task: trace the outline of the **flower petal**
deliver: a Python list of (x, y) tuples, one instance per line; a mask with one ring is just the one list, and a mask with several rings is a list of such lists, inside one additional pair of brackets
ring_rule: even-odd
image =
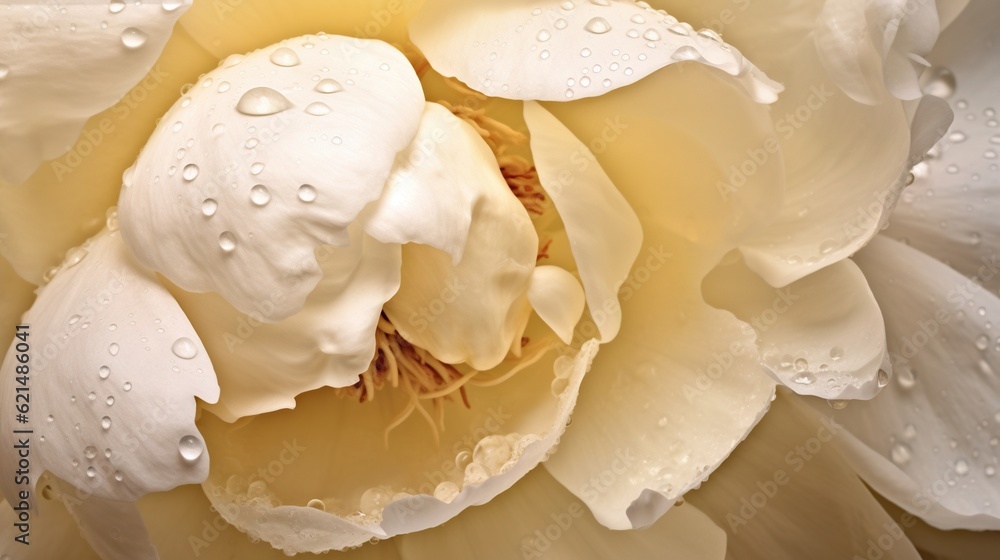
[(104, 560), (157, 560), (159, 556), (150, 538), (140, 511), (135, 503), (104, 499), (80, 490), (67, 483), (58, 480), (53, 482), (54, 488), (49, 491), (58, 494), (70, 515), (75, 519), (82, 535), (93, 550)]
[(703, 511), (728, 533), (728, 557), (744, 560), (783, 558), (868, 558), (919, 560), (919, 555), (896, 521), (887, 514), (840, 455), (838, 445), (843, 429), (793, 401), (799, 397), (782, 391), (766, 417), (701, 488), (687, 495), (688, 500)]
[(1000, 350), (986, 324), (1000, 316), (1000, 300), (973, 282), (914, 249), (880, 236), (855, 258), (885, 314), (889, 350), (895, 372), (894, 382), (885, 388), (876, 401), (852, 403), (840, 412), (817, 404), (847, 429), (845, 452), (852, 465), (875, 491), (937, 528), (1000, 529), (1000, 487), (991, 483), (998, 466), (997, 440), (1000, 404)]
[(562, 221), (582, 280), (591, 314), (605, 342), (612, 340), (617, 334), (622, 320), (617, 294), (641, 249), (642, 229), (637, 216), (587, 147), (555, 117), (534, 101), (524, 103), (524, 117), (529, 130), (532, 155), (542, 186), (551, 198)]
[(157, 3), (127, 5), (123, 2), (112, 3), (110, 14), (107, 2), (91, 1), (64, 5), (36, 0), (16, 0), (4, 4), (4, 14), (0, 21), (0, 35), (6, 38), (0, 49), (0, 103), (5, 109), (0, 117), (0, 179), (18, 184), (29, 177), (43, 161), (62, 155), (74, 142), (89, 118), (113, 105), (151, 69), (167, 41), (175, 22), (190, 4), (190, 0), (172, 2), (169, 10)]
[(675, 508), (648, 530), (629, 532), (611, 531), (600, 525), (579, 501), (543, 469), (535, 469), (510, 489), (485, 505), (465, 512), (449, 523), (433, 529), (399, 537), (398, 546), (405, 560), (435, 560), (441, 558), (476, 558), (484, 560), (496, 560), (516, 558), (571, 558), (575, 560), (598, 560), (610, 558), (626, 558), (633, 560), (659, 558), (724, 559), (726, 551), (724, 533), (702, 513), (691, 505)]
[[(399, 426), (386, 447), (382, 448), (382, 430), (408, 401), (401, 391), (382, 390), (373, 401), (362, 404), (321, 391), (300, 396), (297, 409), (258, 416), (246, 423), (228, 426), (207, 415), (201, 420), (210, 444), (225, 459), (213, 462), (213, 470), (204, 486), (211, 502), (227, 521), (287, 552), (316, 552), (355, 546), (368, 540), (418, 531), (441, 524), (468, 507), (489, 502), (540, 463), (551, 450), (567, 425), (584, 374), (597, 350), (597, 341), (588, 342), (578, 354), (546, 359), (495, 387), (468, 389), (469, 409), (449, 405), (439, 447), (434, 448), (426, 434), (426, 427), (412, 420)], [(331, 430), (303, 430), (304, 426), (330, 426)], [(260, 468), (269, 469), (267, 478), (258, 474)]]
[(5, 258), (0, 255), (0, 284), (4, 290), (4, 295), (0, 302), (0, 326), (1, 332), (11, 333), (23, 314), (30, 306), (35, 297), (34, 293), (35, 287), (20, 277)]
[(48, 272), (61, 262), (68, 250), (81, 244), (104, 228), (109, 216), (109, 208), (115, 205), (120, 193), (122, 174), (132, 164), (160, 118), (177, 99), (177, 92), (196, 80), (198, 74), (218, 64), (181, 29), (177, 28), (172, 34), (160, 58), (150, 72), (114, 106), (92, 117), (66, 154), (43, 165), (22, 184), (8, 184), (0, 179), (0, 236), (6, 235), (0, 246), (0, 252), (22, 277), (36, 284), (44, 283)]
[(353, 243), (347, 247), (322, 247), (315, 252), (324, 276), (301, 311), (278, 323), (268, 323), (263, 320), (277, 300), (285, 296), (281, 291), (273, 292), (273, 299), (262, 302), (256, 311), (248, 315), (241, 313), (216, 294), (194, 294), (175, 289), (173, 293), (195, 327), (200, 332), (214, 362), (222, 391), (219, 402), (204, 407), (229, 423), (246, 416), (295, 407), (295, 396), (323, 386), (343, 387), (355, 384), (359, 375), (368, 369), (375, 352), (375, 332), (384, 303), (396, 293), (400, 282), (401, 253), (398, 245), (383, 244), (360, 232), (361, 227), (355, 227)]
[(448, 77), (456, 77), (475, 90), (490, 96), (526, 100), (561, 101), (596, 96), (633, 83), (668, 65), (684, 61), (696, 61), (728, 73), (758, 102), (770, 103), (776, 99), (781, 86), (769, 79), (733, 47), (722, 42), (714, 32), (700, 32), (668, 15), (632, 2), (613, 0), (587, 3), (555, 0), (533, 1), (522, 0), (469, 3), (456, 0), (435, 0), (425, 4), (410, 23), (411, 38), (426, 56), (435, 70)]
[(1000, 275), (984, 275), (991, 263), (997, 263), (996, 247), (1000, 246), (1000, 230), (996, 226), (996, 202), (1000, 193), (1000, 169), (997, 164), (1000, 151), (1000, 131), (997, 114), (997, 93), (1000, 89), (1000, 78), (990, 61), (1000, 55), (1000, 43), (994, 40), (995, 30), (1000, 23), (1000, 13), (977, 1), (944, 33), (930, 58), (935, 65), (925, 76), (925, 87), (941, 96), (950, 94), (949, 101), (956, 114), (956, 120), (949, 132), (924, 160), (913, 169), (914, 183), (902, 194), (900, 203), (893, 214), (886, 235), (905, 242), (970, 277), (977, 276), (994, 294), (1000, 290)]
[(527, 295), (533, 309), (546, 324), (550, 326), (564, 343), (571, 344), (573, 332), (583, 313), (585, 305), (585, 293), (578, 280), (566, 270), (556, 266), (547, 265), (535, 267)]
[(729, 310), (742, 320), (754, 326), (763, 367), (782, 383), (797, 393), (832, 399), (865, 399), (873, 397), (888, 380), (889, 365), (882, 314), (862, 273), (851, 261), (845, 260), (814, 273), (782, 289), (773, 289), (737, 259), (729, 264), (721, 265), (704, 281), (703, 288), (708, 302), (718, 308)]
[(66, 509), (57, 490), (53, 489), (50, 475), (44, 475), (39, 482), (41, 487), (48, 489), (36, 503), (37, 509), (31, 512), (30, 532), (27, 545), (20, 543), (14, 539), (22, 533), (17, 526), (19, 514), (12, 509), (13, 505), (5, 501), (0, 507), (0, 554), (20, 560), (50, 560), (54, 558), (73, 558), (81, 560), (102, 560), (82, 537), (76, 522)]
[[(848, 257), (866, 244), (885, 224), (905, 183), (909, 171), (943, 133), (952, 119), (952, 113), (941, 100), (928, 96), (921, 99), (908, 126), (900, 108), (888, 100), (875, 107), (860, 105), (835, 93), (814, 112), (810, 108), (812, 102), (823, 98), (825, 90), (799, 83), (789, 84), (789, 102), (801, 102), (808, 111), (809, 119), (795, 121), (795, 113), (788, 112), (776, 122), (776, 130), (783, 135), (789, 181), (788, 197), (777, 221), (765, 232), (740, 247), (747, 264), (773, 286), (784, 286), (830, 264)], [(820, 134), (825, 138), (840, 138), (836, 145), (848, 153), (833, 154), (828, 142), (805, 137)], [(885, 131), (878, 135), (869, 134), (872, 129)], [(791, 122), (801, 126), (797, 132)], [(791, 108), (784, 104), (778, 111)]]
[(402, 281), (399, 291), (384, 307), (384, 311), (401, 335), (410, 343), (428, 351), (441, 362), (453, 364), (466, 363), (478, 370), (490, 369), (498, 364), (520, 337), (530, 314), (527, 293), (535, 265), (538, 247), (538, 238), (527, 212), (512, 193), (495, 164), (488, 168), (481, 168), (476, 183), (480, 189), (478, 202), (473, 209), (471, 225), (462, 259), (456, 265), (449, 254), (427, 245), (409, 244), (403, 247)]
[(497, 167), (496, 159), (480, 135), (468, 124), (437, 103), (427, 103), (416, 137), (407, 149), (399, 154), (381, 198), (366, 209), (362, 215), (366, 232), (382, 242), (402, 244), (412, 242), (428, 245), (449, 253), (456, 264), (460, 261), (464, 250), (474, 209), (485, 197), (480, 189), (485, 189), (483, 175), (494, 176), (483, 172)]
[[(104, 232), (79, 249), (43, 291), (24, 318), (24, 340), (14, 339), (2, 365), (4, 398), (12, 403), (18, 387), (27, 383), (33, 390), (27, 422), (15, 425), (13, 414), (2, 417), (3, 443), (10, 448), (17, 440), (13, 428), (34, 429), (31, 487), (45, 469), (71, 484), (103, 498), (130, 502), (147, 493), (203, 481), (208, 472), (208, 458), (194, 423), (196, 397), (212, 402), (220, 395), (213, 369), (197, 335), (175, 301), (150, 272), (135, 263), (116, 232)], [(1, 488), (10, 501), (16, 494), (13, 472), (16, 467), (14, 454), (5, 454), (0, 467), (4, 474)], [(28, 379), (15, 368), (24, 363), (21, 355), (28, 355)]]
[[(217, 291), (240, 311), (250, 314), (278, 288), (286, 295), (263, 320), (278, 321), (298, 311), (322, 275), (312, 251), (322, 244), (346, 245), (346, 228), (369, 202), (378, 199), (396, 156), (414, 138), (424, 106), (420, 83), (404, 55), (382, 42), (330, 36), (301, 37), (239, 57), (229, 58), (220, 68), (206, 75), (166, 114), (130, 173), (126, 173), (119, 209), (123, 237), (143, 264), (160, 272), (183, 289), (196, 292)], [(313, 40), (318, 48), (304, 48), (302, 44)]]

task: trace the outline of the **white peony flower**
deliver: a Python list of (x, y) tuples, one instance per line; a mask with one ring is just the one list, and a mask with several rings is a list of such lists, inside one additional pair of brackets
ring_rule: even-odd
[(983, 59), (995, 53), (998, 10), (988, 2), (875, 0), (644, 2), (605, 0), (346, 2), (239, 0), (93, 2), (15, 1), (0, 9), (0, 269), (4, 290), (0, 327), (12, 340), (0, 370), (0, 488), (5, 500), (0, 558), (267, 558), (329, 551), (366, 558), (873, 558), (990, 557), (990, 531), (949, 542), (941, 529), (1000, 530), (998, 351), (991, 320), (1000, 313), (996, 229), (988, 216), (997, 177), (997, 76)]

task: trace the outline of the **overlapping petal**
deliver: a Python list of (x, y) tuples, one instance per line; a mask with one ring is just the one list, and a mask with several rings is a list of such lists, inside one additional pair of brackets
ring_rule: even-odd
[(817, 404), (846, 429), (845, 452), (852, 465), (874, 490), (937, 528), (1000, 529), (1000, 489), (992, 481), (1000, 467), (997, 443), (1000, 403), (1000, 379), (1000, 350), (990, 325), (1000, 314), (1000, 300), (971, 280), (914, 249), (880, 236), (855, 258), (885, 314), (888, 345), (895, 372), (894, 381), (872, 402), (852, 403), (841, 411)]
[[(4, 359), (2, 392), (5, 402), (24, 405), (17, 418), (13, 413), (0, 418), (4, 428), (3, 441), (8, 450), (25, 438), (31, 443), (32, 467), (27, 483), (16, 482), (17, 454), (5, 453), (0, 469), (5, 474), (0, 488), (10, 502), (23, 490), (30, 490), (45, 470), (92, 495), (113, 500), (134, 500), (147, 493), (203, 481), (208, 472), (208, 455), (194, 421), (197, 397), (210, 402), (217, 400), (219, 392), (212, 365), (195, 331), (174, 300), (151, 273), (135, 263), (116, 232), (104, 232), (79, 249), (41, 293), (24, 318), (25, 328), (19, 329)], [(32, 430), (27, 434), (13, 431), (21, 429)]]
[(367, 204), (379, 198), (397, 153), (411, 144), (425, 106), (417, 77), (403, 55), (383, 42), (321, 35), (297, 38), (247, 55), (231, 57), (218, 69), (204, 76), (164, 117), (132, 170), (126, 173), (119, 208), (123, 238), (140, 261), (188, 291), (219, 293), (242, 312), (251, 313), (279, 289), (285, 295), (263, 320), (278, 321), (298, 311), (322, 275), (312, 251), (321, 244), (347, 245), (346, 229)]
[(422, 5), (410, 25), (411, 37), (437, 71), (446, 76), (456, 77), (470, 87), (489, 96), (526, 100), (561, 101), (597, 96), (631, 84), (668, 65), (685, 61), (696, 61), (729, 73), (754, 98), (763, 102), (773, 102), (782, 88), (711, 31), (699, 31), (671, 16), (630, 1), (604, 0), (597, 2), (580, 2), (549, 0), (534, 2), (524, 0), (469, 3), (456, 0), (433, 0)]
[(754, 327), (763, 366), (779, 381), (797, 393), (833, 399), (872, 398), (889, 380), (890, 368), (885, 340), (885, 328), (881, 312), (862, 273), (851, 261), (845, 260), (814, 273), (782, 289), (774, 289), (746, 267), (738, 257), (721, 265), (706, 278), (703, 289), (709, 304), (728, 310)]
[(842, 558), (870, 558), (918, 560), (920, 556), (902, 531), (900, 519), (892, 518), (886, 513), (839, 453), (839, 445), (846, 429), (793, 402), (794, 396), (783, 390), (765, 418), (747, 439), (699, 490), (689, 494), (687, 498), (727, 532), (727, 557), (743, 560), (774, 558), (776, 553), (785, 558), (815, 557)]
[(64, 154), (74, 142), (89, 118), (115, 104), (151, 69), (167, 41), (176, 20), (190, 5), (190, 0), (128, 5), (125, 1), (85, 0), (64, 5), (40, 0), (5, 2), (0, 20), (0, 33), (5, 39), (0, 47), (0, 106), (5, 107), (0, 120), (0, 179), (17, 184), (28, 178), (42, 162)]
[[(362, 404), (321, 391), (300, 396), (297, 409), (260, 416), (231, 426), (207, 415), (201, 422), (210, 446), (223, 458), (213, 463), (212, 472), (204, 487), (209, 498), (225, 520), (287, 552), (322, 551), (355, 546), (371, 539), (418, 531), (441, 524), (468, 507), (485, 503), (509, 488), (548, 455), (566, 427), (583, 378), (598, 348), (593, 340), (575, 354), (548, 356), (496, 387), (480, 388), (468, 384), (469, 409), (448, 405), (439, 447), (435, 448), (424, 424), (412, 419), (399, 425), (383, 448), (383, 430), (409, 401), (403, 391), (382, 390), (373, 400)], [(325, 426), (328, 430), (300, 430), (302, 425)]]

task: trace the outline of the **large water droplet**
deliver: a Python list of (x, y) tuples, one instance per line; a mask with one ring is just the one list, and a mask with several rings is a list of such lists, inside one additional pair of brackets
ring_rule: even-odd
[(193, 181), (198, 175), (200, 171), (199, 167), (194, 164), (189, 164), (184, 167), (182, 172), (182, 176), (184, 180), (189, 181)]
[(161, 4), (163, 9), (168, 12), (172, 12), (178, 9), (183, 6), (183, 2), (180, 0), (162, 0)]
[(949, 69), (941, 67), (933, 67), (924, 72), (920, 80), (923, 93), (942, 98), (948, 98), (954, 95), (957, 85), (955, 76)]
[(322, 102), (315, 102), (308, 105), (305, 110), (306, 113), (315, 116), (323, 116), (328, 114), (331, 112), (331, 108), (326, 104)]
[(110, 429), (112, 423), (111, 419), (108, 416), (104, 416), (101, 421), (101, 425), (104, 430), (106, 430)]
[(208, 198), (203, 201), (201, 209), (204, 216), (209, 217), (213, 216), (217, 212), (218, 206), (217, 201), (211, 198)]
[(189, 462), (197, 461), (203, 453), (204, 447), (202, 440), (193, 435), (186, 435), (179, 440), (178, 447), (179, 452), (183, 459)]
[(129, 27), (124, 30), (121, 35), (121, 42), (126, 48), (135, 49), (142, 47), (148, 39), (148, 35), (140, 29), (133, 27)]
[(249, 171), (253, 175), (259, 175), (265, 168), (265, 164), (261, 162), (256, 162), (250, 165)]
[(197, 355), (198, 351), (197, 345), (190, 339), (186, 337), (181, 337), (174, 342), (171, 349), (174, 354), (179, 358), (188, 360), (193, 358)]
[(266, 186), (258, 184), (251, 188), (250, 195), (250, 199), (253, 204), (257, 206), (264, 206), (269, 203), (271, 199), (271, 195)]
[(111, 343), (109, 346), (109, 352), (112, 356), (116, 356), (119, 352), (120, 348), (118, 344), (116, 343)]
[(87, 477), (91, 478), (95, 477), (97, 473), (96, 469), (92, 466), (91, 466), (86, 469), (86, 473)]
[(326, 506), (324, 501), (319, 499), (312, 499), (307, 503), (307, 507), (308, 507), (322, 511), (326, 511)]
[(438, 484), (434, 491), (434, 496), (435, 498), (444, 502), (449, 503), (455, 499), (459, 495), (460, 491), (458, 485), (449, 481)]
[(270, 62), (278, 66), (287, 67), (294, 67), (302, 63), (296, 53), (291, 49), (284, 46), (273, 51), (269, 58)]
[(488, 470), (495, 474), (499, 471), (502, 466), (512, 457), (512, 451), (510, 445), (504, 437), (499, 435), (491, 435), (479, 441), (475, 447), (473, 453), (473, 457), (475, 462), (482, 465)]
[(84, 456), (88, 459), (94, 459), (97, 455), (97, 449), (93, 446), (87, 446), (84, 450)]
[(681, 61), (696, 60), (701, 57), (700, 53), (693, 47), (685, 45), (679, 48), (673, 53), (672, 57), (674, 60)]
[(317, 92), (325, 94), (330, 94), (343, 91), (343, 86), (336, 80), (329, 78), (325, 78), (318, 82), (314, 89)]
[(287, 98), (277, 91), (268, 87), (257, 87), (247, 91), (241, 98), (238, 103), (236, 109), (243, 114), (253, 116), (263, 116), (275, 114), (288, 109), (292, 107), (292, 104)]
[(585, 24), (584, 29), (590, 33), (599, 34), (603, 34), (612, 30), (611, 25), (605, 18), (599, 17), (594, 17)]
[(235, 236), (229, 231), (225, 231), (219, 235), (219, 243), (220, 247), (224, 252), (229, 253), (235, 250), (237, 244)]
[(300, 201), (308, 203), (315, 201), (318, 195), (316, 188), (308, 184), (300, 186), (297, 194)]
[(118, 13), (124, 10), (126, 6), (125, 0), (110, 0), (109, 5), (109, 11), (112, 13)]
[(643, 38), (649, 41), (657, 41), (661, 39), (660, 34), (654, 29), (651, 28), (643, 33)]
[(108, 366), (104, 365), (99, 368), (99, 375), (100, 379), (106, 379), (109, 377), (110, 373), (110, 369)]

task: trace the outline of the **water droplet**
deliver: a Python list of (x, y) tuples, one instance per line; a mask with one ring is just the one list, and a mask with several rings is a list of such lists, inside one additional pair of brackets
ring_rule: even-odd
[(803, 358), (799, 358), (794, 361), (793, 366), (797, 372), (805, 372), (808, 367), (808, 361)]
[(955, 143), (959, 143), (964, 142), (967, 138), (966, 134), (960, 131), (955, 131), (950, 133), (947, 138), (950, 142)]
[(224, 252), (229, 253), (235, 250), (237, 244), (235, 236), (229, 231), (225, 231), (219, 235), (219, 243), (220, 247)]
[(114, 476), (115, 480), (120, 482), (122, 481), (124, 477), (122, 473), (119, 471), (115, 471)]
[(599, 17), (594, 17), (585, 24), (584, 29), (590, 33), (599, 34), (604, 34), (612, 30), (610, 23), (605, 18)]
[(253, 187), (250, 191), (250, 199), (253, 204), (257, 206), (265, 206), (271, 201), (271, 195), (266, 186), (259, 184)]
[(0, 80), (1, 80), (5, 78), (9, 75), (10, 71), (10, 67), (6, 64), (0, 63)]
[(679, 61), (696, 60), (700, 58), (700, 53), (693, 47), (685, 45), (677, 49), (672, 55), (672, 59)]
[(131, 391), (132, 387), (132, 384), (129, 382), (125, 382), (123, 385), (123, 387), (124, 391), (128, 392)]
[(326, 506), (323, 500), (317, 499), (312, 499), (307, 503), (307, 507), (313, 508), (322, 511), (326, 511)]
[(545, 60), (549, 58), (551, 53), (547, 50), (543, 50), (539, 55), (541, 59)]
[(200, 171), (199, 167), (194, 164), (189, 164), (184, 167), (182, 174), (183, 179), (187, 181), (193, 181), (198, 175)]
[(580, 53), (582, 57), (586, 58), (591, 56), (592, 52), (589, 48), (583, 48)]
[(112, 424), (111, 420), (108, 416), (104, 416), (101, 420), (101, 425), (104, 430), (109, 430)]
[(804, 372), (797, 375), (793, 378), (793, 382), (799, 384), (804, 385), (808, 385), (813, 383), (815, 379), (814, 379), (813, 375), (807, 372)]
[(449, 481), (445, 481), (437, 485), (434, 491), (434, 497), (444, 502), (449, 503), (455, 499), (459, 494), (460, 490), (457, 484)]
[(330, 107), (326, 104), (322, 102), (315, 102), (308, 105), (305, 110), (306, 113), (315, 116), (323, 116), (328, 114), (332, 111)]
[(631, 15), (630, 21), (637, 24), (642, 24), (646, 23), (646, 20), (642, 15), (636, 14), (632, 16)]
[(907, 424), (904, 429), (903, 434), (904, 439), (913, 439), (916, 435), (916, 428), (911, 424)]
[(116, 356), (119, 352), (120, 348), (118, 344), (116, 343), (111, 343), (109, 346), (109, 351), (112, 356)]
[(904, 466), (909, 463), (912, 457), (911, 450), (908, 445), (901, 443), (897, 443), (892, 447), (890, 455), (893, 462), (900, 466)]
[(189, 462), (193, 462), (200, 458), (204, 449), (204, 445), (201, 439), (193, 435), (186, 435), (179, 440), (178, 447), (179, 452), (183, 459)]
[(218, 123), (213, 126), (212, 130), (213, 134), (220, 135), (225, 132), (225, 128), (226, 129), (225, 125), (221, 123)]
[(959, 459), (955, 462), (954, 469), (957, 475), (964, 476), (969, 472), (969, 466), (967, 462), (963, 459)]
[(995, 475), (996, 473), (996, 468), (991, 465), (986, 467), (985, 466), (984, 472), (986, 476), (991, 477)]
[(292, 49), (285, 47), (281, 47), (272, 52), (269, 59), (272, 64), (283, 67), (293, 67), (302, 63), (296, 53)]
[(474, 449), (473, 454), (474, 462), (481, 465), (494, 474), (498, 472), (503, 465), (512, 457), (512, 451), (510, 445), (504, 437), (499, 435), (492, 435), (484, 438), (478, 442)]
[(667, 29), (672, 33), (682, 36), (688, 36), (689, 32), (686, 27), (680, 24), (673, 24)]
[(106, 366), (101, 366), (99, 369), (99, 375), (100, 379), (106, 379), (109, 377), (110, 373), (110, 369), (109, 367), (105, 365)]
[(86, 469), (86, 473), (87, 477), (91, 478), (95, 477), (97, 473), (96, 469), (92, 466), (91, 466)]
[(163, 9), (168, 12), (172, 12), (180, 8), (184, 3), (180, 0), (162, 0), (161, 4)]
[[(172, 126), (172, 131), (176, 133), (183, 129), (183, 122), (181, 121), (176, 121)], [(130, 181), (125, 181), (126, 184), (130, 184)]]
[(109, 11), (112, 13), (118, 13), (124, 10), (126, 6), (125, 0), (110, 0), (109, 7)]
[(108, 396), (106, 399), (106, 402), (107, 406), (111, 406), (114, 404), (115, 400), (116, 399), (112, 396)]
[(553, 24), (553, 25), (557, 30), (561, 30), (565, 29), (568, 25), (567, 21), (562, 18), (558, 18)]
[(383, 71), (389, 71), (390, 69), (390, 65), (386, 63), (382, 63), (379, 65), (379, 69)]
[(976, 342), (976, 346), (979, 350), (984, 351), (988, 349), (989, 345), (989, 338), (984, 334), (977, 337)]
[(571, 11), (575, 8), (575, 4), (572, 1), (568, 0), (561, 3), (560, 6), (563, 10), (567, 11)]
[(277, 91), (268, 87), (256, 87), (243, 94), (236, 107), (237, 111), (243, 114), (253, 116), (263, 116), (275, 114), (291, 108), (292, 104), (287, 98)]
[(53, 415), (48, 415), (47, 420), (50, 423), (54, 421), (54, 419)]
[(204, 216), (209, 217), (213, 216), (217, 211), (218, 207), (218, 203), (214, 199), (208, 198), (202, 202), (201, 210)]
[(836, 346), (830, 349), (830, 356), (832, 360), (836, 361), (841, 359), (844, 354), (844, 350), (841, 348)]
[(93, 446), (87, 446), (84, 450), (84, 456), (88, 459), (94, 459), (97, 455), (97, 449)]
[(140, 29), (133, 27), (129, 27), (124, 30), (121, 35), (121, 42), (126, 48), (135, 49), (142, 47), (146, 42), (148, 38), (148, 35)]
[(888, 384), (889, 376), (887, 372), (883, 369), (879, 369), (877, 373), (877, 384), (879, 388), (884, 387)]
[(849, 403), (845, 400), (828, 400), (828, 405), (832, 408), (836, 410), (842, 410), (846, 408)]
[(260, 174), (265, 168), (265, 164), (261, 162), (256, 162), (250, 165), (250, 173), (255, 176)]
[(643, 38), (649, 41), (657, 41), (661, 39), (660, 34), (654, 29), (650, 28), (645, 32), (643, 34)]
[(181, 337), (174, 342), (171, 348), (172, 352), (178, 357), (187, 360), (192, 359), (198, 354), (198, 347), (192, 340), (186, 337)]
[(927, 70), (921, 77), (921, 88), (923, 93), (945, 99), (954, 95), (957, 85), (955, 76), (949, 69), (941, 67), (934, 67)]
[(315, 201), (318, 195), (316, 188), (311, 185), (306, 184), (299, 187), (297, 195), (300, 201), (308, 203)]
[(318, 82), (314, 89), (317, 92), (325, 94), (330, 94), (343, 91), (343, 86), (336, 80), (329, 78), (325, 78)]
[(230, 83), (226, 81), (222, 81), (219, 85), (217, 91), (220, 93), (224, 93), (230, 90), (231, 89), (231, 85)]
[(545, 42), (551, 39), (551, 32), (546, 29), (542, 29), (537, 33), (536, 38), (539, 42)]

